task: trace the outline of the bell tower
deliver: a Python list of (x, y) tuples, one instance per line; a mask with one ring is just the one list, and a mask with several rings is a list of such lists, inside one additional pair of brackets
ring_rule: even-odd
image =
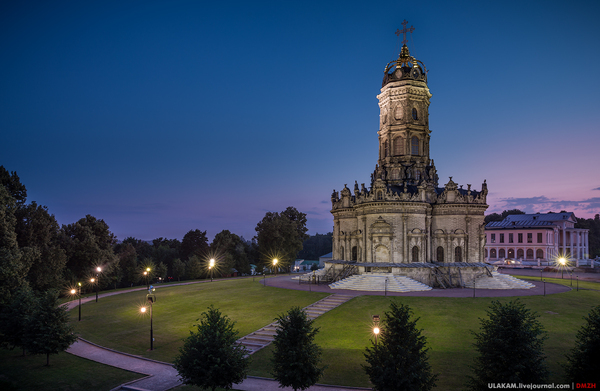
[[(373, 175), (373, 179), (381, 179), (391, 185), (418, 185), (425, 181), (437, 187), (438, 181), (434, 164), (430, 158), (429, 149), (430, 134), (428, 118), (428, 111), (431, 95), (427, 83), (427, 71), (423, 63), (410, 55), (405, 39), (398, 59), (387, 64), (385, 68), (381, 92), (378, 96), (380, 110), (379, 145), (378, 163)], [(406, 28), (402, 32), (406, 33)]]

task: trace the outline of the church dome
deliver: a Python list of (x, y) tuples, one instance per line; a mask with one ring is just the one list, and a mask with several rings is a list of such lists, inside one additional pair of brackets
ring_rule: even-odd
[(402, 47), (401, 52), (398, 59), (390, 62), (386, 65), (383, 78), (382, 87), (390, 83), (403, 80), (408, 80), (421, 81), (427, 83), (427, 70), (423, 63), (410, 55), (408, 48), (405, 43)]

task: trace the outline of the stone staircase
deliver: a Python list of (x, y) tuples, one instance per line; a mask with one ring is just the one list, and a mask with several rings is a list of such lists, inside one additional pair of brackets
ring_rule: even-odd
[(329, 285), (330, 289), (341, 289), (365, 291), (386, 291), (386, 279), (387, 281), (387, 291), (392, 292), (400, 292), (423, 291), (431, 290), (432, 287), (405, 276), (397, 276), (386, 273), (372, 273), (368, 274), (354, 275)]
[[(530, 289), (536, 286), (535, 285), (526, 281), (517, 278), (510, 275), (495, 272), (491, 272), (493, 277), (483, 276), (478, 277), (475, 281), (475, 289)], [(465, 288), (473, 288), (473, 281), (465, 281)]]
[[(237, 342), (246, 347), (250, 355), (267, 346), (273, 341), (277, 328), (277, 322), (274, 322), (254, 332), (239, 339)], [(355, 296), (347, 295), (335, 294), (329, 296), (306, 307), (304, 309), (310, 319), (314, 319), (321, 315), (353, 298)]]

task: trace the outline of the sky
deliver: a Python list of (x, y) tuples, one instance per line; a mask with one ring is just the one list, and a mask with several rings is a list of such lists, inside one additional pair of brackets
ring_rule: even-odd
[(75, 1), (6, 1), (0, 2), (0, 165), (17, 173), (28, 191), (28, 200), (46, 206), (60, 224), (70, 224), (89, 214), (104, 220), (118, 239), (182, 238), (190, 229), (206, 230), (209, 238), (226, 229), (250, 240), (265, 212), (281, 212), (291, 205), (307, 215), (309, 234), (332, 232), (331, 193), (357, 181), (368, 185), (377, 160), (379, 112), (377, 99), (385, 65), (398, 57), (399, 39), (394, 33), (405, 18), (415, 31), (407, 38), (409, 50), (429, 69), (431, 149), (442, 187), (451, 175), (456, 183), (479, 190), (484, 179), (488, 182), (488, 213), (518, 208), (529, 213), (567, 210), (587, 219), (600, 212), (600, 71), (600, 22), (600, 1), (325, 1)]

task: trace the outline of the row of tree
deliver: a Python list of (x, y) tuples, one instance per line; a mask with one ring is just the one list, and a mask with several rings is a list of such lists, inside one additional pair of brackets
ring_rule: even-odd
[[(481, 320), (480, 332), (474, 332), (477, 355), (472, 366), (472, 375), (468, 377), (466, 388), (473, 391), (488, 390), (491, 384), (510, 383), (535, 384), (547, 383), (549, 374), (543, 350), (546, 333), (536, 315), (518, 300), (504, 303), (493, 301), (487, 312), (489, 318)], [(408, 390), (427, 391), (435, 387), (438, 375), (433, 373), (430, 365), (426, 338), (418, 328), (409, 306), (392, 302), (380, 325), (380, 336), (367, 347), (364, 354), (367, 363), (363, 366), (375, 390), (382, 391)], [(175, 361), (175, 366), (184, 382), (204, 388), (229, 388), (246, 378), (249, 362), (249, 358), (244, 347), (236, 342), (237, 334), (232, 321), (212, 306), (202, 315), (196, 331), (190, 334)], [(291, 387), (295, 390), (305, 390), (317, 382), (326, 368), (321, 366), (321, 349), (314, 341), (319, 328), (314, 328), (313, 322), (301, 308), (292, 308), (289, 312), (278, 317), (272, 359), (272, 374), (282, 387)], [(566, 373), (568, 382), (593, 383), (598, 381), (598, 368), (600, 357), (600, 306), (596, 306), (585, 318), (586, 322), (577, 334), (575, 346), (567, 356)]]

